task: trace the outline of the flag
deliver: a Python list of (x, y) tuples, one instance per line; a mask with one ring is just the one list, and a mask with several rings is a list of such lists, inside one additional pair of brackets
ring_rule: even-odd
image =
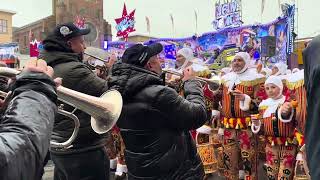
[(265, 6), (265, 0), (262, 0), (261, 9), (261, 16), (263, 14)]
[(39, 42), (36, 40), (35, 40), (29, 43), (29, 51), (30, 57), (38, 57), (39, 55), (39, 48), (38, 50)]
[(194, 11), (195, 15), (195, 25), (196, 31), (195, 32), (197, 33), (198, 22), (198, 18), (197, 13), (198, 12)]
[(174, 34), (174, 21), (173, 16), (174, 15), (170, 14), (171, 23), (172, 25), (172, 30)]
[(151, 30), (150, 29), (150, 20), (146, 15), (145, 19), (146, 17), (147, 30), (147, 31), (149, 34)]

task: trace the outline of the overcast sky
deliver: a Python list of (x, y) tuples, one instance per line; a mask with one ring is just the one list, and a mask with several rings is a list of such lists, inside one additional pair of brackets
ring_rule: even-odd
[[(148, 16), (151, 22), (151, 35), (158, 37), (184, 37), (193, 35), (196, 31), (195, 24), (195, 15), (194, 11), (196, 11), (198, 15), (198, 28), (197, 33), (201, 34), (205, 32), (213, 31), (211, 23), (214, 18), (214, 4), (216, 0), (104, 0), (104, 18), (113, 25), (113, 34), (115, 34), (115, 18), (121, 17), (123, 4), (125, 2), (129, 12), (134, 9), (136, 9), (136, 28), (138, 33), (146, 34), (147, 31), (145, 17)], [(0, 0), (0, 9), (12, 10), (18, 13), (13, 17), (13, 25), (18, 27), (27, 24), (45, 17), (51, 15), (52, 9), (52, 4), (51, 0)], [(318, 33), (320, 35), (320, 15), (319, 10), (320, 4), (320, 0), (281, 0), (281, 2), (296, 2), (298, 6), (298, 10), (299, 14), (298, 19), (298, 33), (300, 38), (304, 37), (313, 36)], [(280, 11), (278, 7), (278, 0), (266, 0), (265, 10), (261, 19), (261, 0), (242, 0), (243, 16), (243, 22), (246, 24), (251, 24), (262, 21), (264, 23), (272, 21), (280, 15)], [(171, 23), (169, 14), (173, 14), (175, 26), (175, 33), (172, 32)]]

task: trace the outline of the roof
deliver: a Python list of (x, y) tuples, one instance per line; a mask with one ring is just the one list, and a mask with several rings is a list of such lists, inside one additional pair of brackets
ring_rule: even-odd
[(15, 30), (15, 31), (19, 31), (23, 29), (28, 28), (39, 23), (42, 23), (42, 21), (46, 20), (55, 16), (51, 15), (49, 16), (48, 16), (44, 18), (38, 20), (34, 22), (28, 24), (21, 27), (17, 27)]
[(140, 33), (134, 32), (132, 33), (131, 33), (127, 36), (130, 37), (140, 36), (152, 38), (157, 38), (146, 33), (144, 34), (145, 33)]
[(14, 11), (2, 9), (0, 9), (0, 12), (2, 12), (14, 15), (15, 14), (17, 13)]

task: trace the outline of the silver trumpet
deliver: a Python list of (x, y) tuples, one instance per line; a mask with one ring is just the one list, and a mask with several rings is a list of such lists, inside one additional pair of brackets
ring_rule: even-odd
[(101, 58), (97, 56), (84, 52), (84, 54), (95, 59), (103, 62), (108, 63), (109, 61)]
[[(58, 109), (58, 113), (70, 118), (74, 123), (75, 127), (71, 136), (67, 141), (63, 142), (58, 142), (50, 141), (51, 147), (56, 148), (62, 148), (67, 149), (72, 147), (72, 142), (76, 139), (80, 124), (79, 120), (74, 112), (78, 109), (87, 113), (91, 116), (91, 127), (96, 133), (101, 134), (108, 132), (116, 123), (121, 113), (123, 103), (121, 94), (117, 90), (112, 90), (105, 92), (101, 97), (95, 97), (66, 88), (62, 86), (58, 86), (57, 89), (58, 99), (63, 102), (72, 106), (76, 108), (72, 112), (68, 112), (64, 110), (60, 107)], [(13, 69), (4, 67), (0, 67), (0, 75), (12, 78), (19, 74), (20, 71)], [(5, 92), (0, 91), (0, 97), (6, 98), (8, 94)]]
[[(196, 76), (195, 79), (201, 82), (207, 83), (209, 85), (209, 89), (213, 92), (217, 92), (215, 91), (219, 90), (220, 86), (220, 82), (221, 80), (217, 76), (210, 79), (206, 78), (204, 78)], [(178, 72), (171, 70), (161, 70), (165, 73), (173, 74), (174, 75), (178, 76), (182, 78), (184, 75), (179, 72)]]

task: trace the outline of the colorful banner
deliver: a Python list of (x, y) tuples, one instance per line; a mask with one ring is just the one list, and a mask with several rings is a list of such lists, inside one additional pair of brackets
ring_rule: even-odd
[(0, 44), (0, 61), (5, 63), (8, 64), (14, 64), (16, 62), (17, 54), (19, 50), (19, 47), (17, 43), (8, 43), (6, 44)]
[[(204, 59), (205, 62), (209, 64), (213, 63), (218, 59), (222, 57), (218, 58), (220, 54), (223, 55), (223, 59), (233, 59), (231, 58), (237, 51), (245, 51), (249, 53), (253, 59), (260, 60), (261, 44), (261, 38), (267, 36), (276, 36), (276, 49), (275, 56), (269, 57), (269, 63), (275, 63), (281, 61), (286, 63), (287, 55), (291, 53), (288, 49), (291, 42), (293, 45), (292, 32), (291, 28), (293, 20), (293, 13), (288, 13), (291, 17), (282, 17), (268, 24), (263, 24), (243, 26), (236, 28), (228, 28), (213, 32), (206, 33), (198, 37), (194, 36), (186, 38), (167, 38), (153, 39), (143, 43), (146, 45), (158, 42), (162, 43), (164, 46), (163, 56), (167, 59), (175, 59), (176, 52), (183, 47), (189, 47), (193, 49), (195, 56)], [(108, 50), (116, 51), (114, 49), (119, 49), (124, 50), (132, 44), (125, 42), (117, 41), (117, 42), (108, 42)]]

